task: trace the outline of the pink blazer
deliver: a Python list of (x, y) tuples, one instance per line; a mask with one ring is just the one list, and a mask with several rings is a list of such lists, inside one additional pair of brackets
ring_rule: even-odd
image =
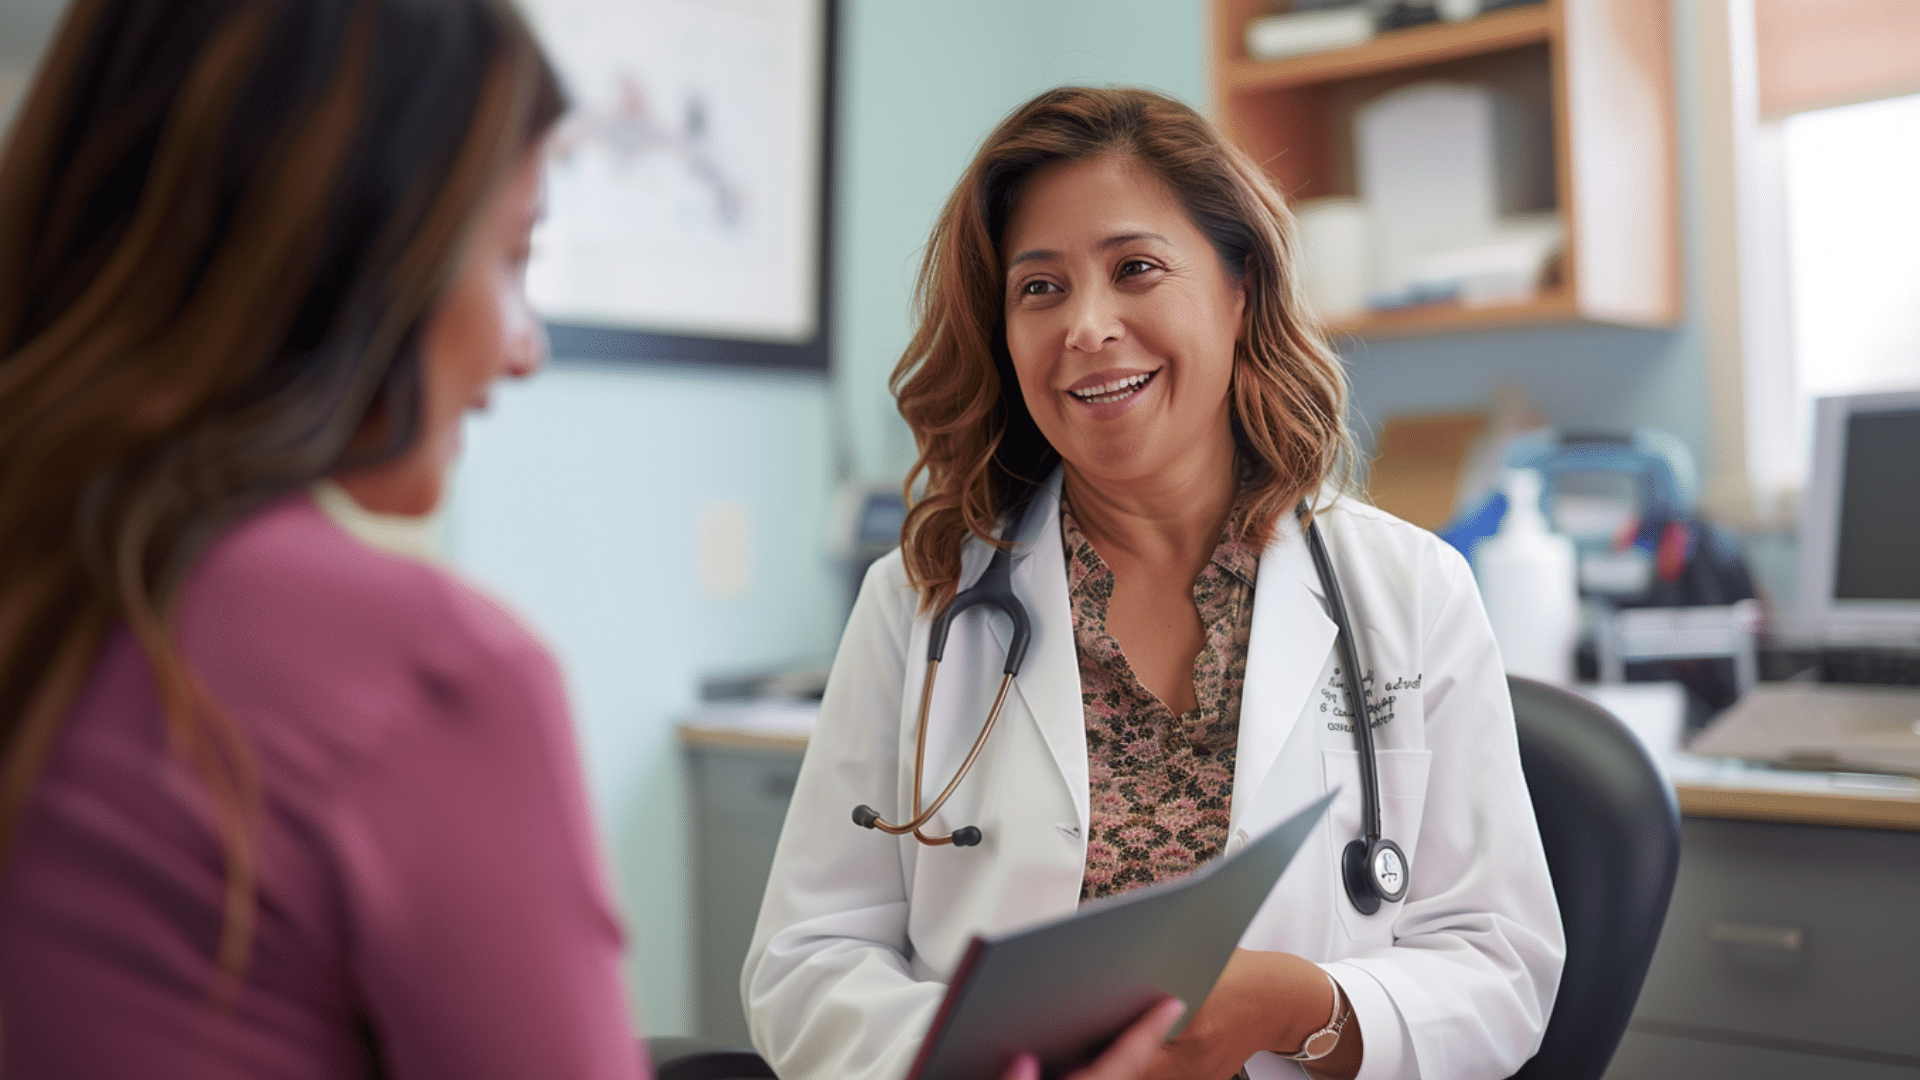
[(238, 1080), (637, 1078), (647, 1073), (619, 978), (621, 937), (602, 877), (561, 682), (550, 656), (509, 614), (468, 586), (429, 565), (374, 551), (346, 535), (301, 494), (245, 520), (207, 552), (183, 591), (177, 626), (187, 659), (251, 741), (264, 781), (265, 811), (255, 842), (261, 879), (250, 969), (236, 1007), (224, 1011), (209, 1002), (225, 880), (211, 803), (192, 769), (169, 748), (145, 656), (124, 629), (108, 638), (41, 774), (0, 877), (0, 1074), (8, 1080), (123, 1078)]

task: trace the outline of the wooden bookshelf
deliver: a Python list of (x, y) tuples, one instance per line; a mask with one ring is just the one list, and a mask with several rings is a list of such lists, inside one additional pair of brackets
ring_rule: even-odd
[(1339, 324), (1337, 329), (1365, 338), (1405, 337), (1535, 325), (1589, 322), (1670, 328), (1680, 314), (1677, 192), (1668, 0), (1559, 0), (1496, 11), (1464, 23), (1437, 23), (1384, 33), (1359, 46), (1266, 62), (1245, 57), (1245, 23), (1268, 10), (1263, 0), (1213, 0), (1214, 96), (1224, 131), (1267, 169), (1291, 200), (1357, 193), (1351, 132), (1353, 115), (1366, 102), (1408, 83), (1436, 79), (1484, 83), (1543, 109), (1552, 131), (1553, 203), (1567, 238), (1556, 272), (1529, 303), (1473, 309), (1450, 303), (1370, 313)]

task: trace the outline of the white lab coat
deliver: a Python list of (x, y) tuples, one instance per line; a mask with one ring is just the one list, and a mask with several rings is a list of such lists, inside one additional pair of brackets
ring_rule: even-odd
[[(1357, 754), (1337, 671), (1335, 633), (1304, 540), (1292, 518), (1261, 558), (1242, 699), (1228, 846), (1230, 852), (1337, 786), (1340, 795), (1243, 936), (1243, 948), (1291, 952), (1322, 964), (1350, 997), (1366, 1041), (1361, 1078), (1504, 1078), (1536, 1050), (1555, 995), (1564, 949), (1561, 925), (1522, 772), (1502, 665), (1466, 561), (1432, 534), (1345, 498), (1318, 517), (1371, 680), (1385, 830), (1412, 862), (1407, 898), (1366, 917), (1349, 903), (1337, 872), (1339, 851), (1360, 832)], [(1073, 913), (1079, 902), (1089, 810), (1088, 771), (1080, 682), (1059, 526), (1057, 472), (1018, 545), (1011, 578), (1034, 623), (1026, 663), (981, 759), (928, 831), (977, 824), (985, 838), (977, 848), (933, 847), (854, 826), (850, 810), (865, 802), (895, 822), (906, 818), (929, 625), (895, 551), (870, 569), (846, 630), (789, 811), (741, 984), (754, 1044), (785, 1080), (898, 1080), (905, 1075), (945, 990), (944, 982), (974, 935), (995, 935)], [(1009, 633), (1005, 618), (969, 614), (955, 621), (933, 695), (925, 789), (931, 799), (969, 748), (999, 683)], [(1252, 1080), (1303, 1075), (1295, 1063), (1265, 1052), (1247, 1062)], [(963, 556), (963, 586), (979, 575), (989, 551), (976, 540)]]

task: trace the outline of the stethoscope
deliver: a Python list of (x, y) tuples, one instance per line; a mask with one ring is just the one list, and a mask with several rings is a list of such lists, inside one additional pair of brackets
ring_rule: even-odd
[[(982, 841), (981, 829), (968, 824), (944, 836), (929, 836), (921, 829), (946, 803), (975, 763), (996, 724), (1013, 681), (1023, 663), (1030, 639), (1030, 618), (1011, 587), (1011, 553), (1034, 499), (1028, 498), (1017, 507), (981, 577), (973, 586), (958, 593), (930, 624), (927, 665), (919, 704), (912, 795), (912, 818), (900, 824), (887, 823), (868, 805), (857, 806), (851, 814), (856, 825), (894, 835), (913, 834), (920, 842), (933, 846), (973, 847)], [(930, 805), (922, 806), (922, 785), (932, 691), (953, 618), (975, 606), (997, 610), (1009, 617), (1013, 628), (1002, 679), (986, 721), (959, 769)], [(1301, 506), (1299, 510), (1309, 551), (1335, 623), (1346, 698), (1358, 745), (1362, 803), (1362, 836), (1345, 846), (1342, 856), (1342, 879), (1351, 902), (1363, 914), (1373, 914), (1383, 902), (1396, 902), (1405, 896), (1409, 878), (1407, 858), (1395, 842), (1382, 835), (1376, 749), (1366, 701), (1358, 650), (1336, 576), (1319, 530)]]

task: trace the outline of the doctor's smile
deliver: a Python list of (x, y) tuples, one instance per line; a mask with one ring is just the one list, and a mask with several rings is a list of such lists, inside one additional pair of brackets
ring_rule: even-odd
[(1136, 398), (1144, 391), (1146, 386), (1158, 373), (1157, 369), (1149, 372), (1129, 373), (1117, 371), (1102, 372), (1085, 378), (1067, 391), (1078, 400), (1089, 405), (1103, 405)]

